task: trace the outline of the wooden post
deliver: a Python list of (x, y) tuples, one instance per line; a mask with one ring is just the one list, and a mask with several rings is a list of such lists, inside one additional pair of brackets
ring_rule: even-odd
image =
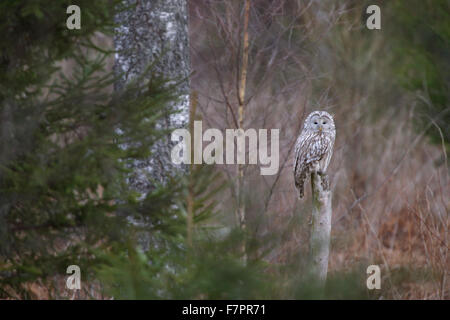
[(319, 286), (323, 287), (326, 281), (328, 264), (331, 227), (332, 205), (331, 207), (332, 195), (328, 185), (328, 177), (324, 174), (319, 174), (314, 171), (311, 175), (312, 197), (313, 204), (312, 213), (312, 220), (310, 238), (310, 264), (309, 262), (311, 276), (317, 281)]

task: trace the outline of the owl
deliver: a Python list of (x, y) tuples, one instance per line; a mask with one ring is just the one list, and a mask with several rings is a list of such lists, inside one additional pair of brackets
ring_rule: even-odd
[[(332, 116), (328, 113), (324, 111), (314, 111), (308, 115), (304, 123), (303, 129), (296, 142), (294, 160), (294, 177), (295, 185), (298, 190), (300, 199), (304, 197), (304, 184), (310, 172), (316, 172), (325, 178), (325, 173), (331, 158), (336, 134), (334, 121)], [(324, 183), (328, 184), (327, 179)]]

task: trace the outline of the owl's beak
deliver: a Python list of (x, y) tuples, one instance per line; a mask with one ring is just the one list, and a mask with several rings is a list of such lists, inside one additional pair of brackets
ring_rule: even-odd
[(319, 127), (319, 132), (322, 132), (323, 130), (322, 126)]

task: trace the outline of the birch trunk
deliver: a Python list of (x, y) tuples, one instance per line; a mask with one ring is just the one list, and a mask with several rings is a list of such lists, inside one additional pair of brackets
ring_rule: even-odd
[(331, 204), (332, 200), (332, 195), (330, 190), (324, 186), (328, 185), (323, 180), (328, 178), (315, 173), (311, 174), (312, 197), (313, 201), (312, 216), (312, 221), (310, 237), (310, 270), (311, 274), (321, 287), (325, 284), (328, 266), (330, 240), (331, 224), (332, 208)]
[[(188, 78), (190, 71), (188, 35), (188, 13), (186, 0), (123, 0), (124, 5), (134, 6), (130, 10), (116, 14), (115, 20), (118, 25), (115, 31), (114, 43), (116, 51), (114, 71), (122, 76), (115, 84), (115, 90), (119, 91), (132, 79), (143, 74), (152, 63), (152, 73), (161, 75), (171, 81), (181, 82), (178, 88), (178, 94), (182, 97), (181, 102), (170, 106), (182, 112), (172, 116), (166, 116), (161, 123), (162, 128), (187, 126), (189, 114), (189, 82)], [(170, 151), (173, 144), (168, 138), (156, 145), (153, 155), (150, 159), (135, 162), (133, 173), (129, 178), (130, 186), (145, 195), (152, 188), (149, 177), (164, 182), (174, 172), (181, 168), (172, 163), (170, 156)]]
[[(239, 116), (238, 123), (240, 131), (239, 130), (239, 135), (243, 135), (244, 125), (244, 116), (246, 84), (248, 64), (249, 43), (248, 34), (248, 27), (250, 11), (250, 0), (246, 0), (245, 3), (244, 24), (243, 31), (243, 44), (242, 57), (240, 69), (238, 99), (239, 103), (238, 112)], [(246, 232), (246, 220), (244, 192), (244, 164), (238, 164), (237, 169), (238, 180), (237, 181), (237, 198), (238, 206), (236, 214), (238, 225), (242, 231)], [(243, 254), (243, 260), (245, 264), (247, 260), (247, 244), (245, 236), (242, 245), (241, 250)]]

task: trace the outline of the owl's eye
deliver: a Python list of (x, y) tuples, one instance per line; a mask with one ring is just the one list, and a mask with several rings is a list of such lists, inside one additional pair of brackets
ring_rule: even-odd
[(319, 124), (316, 122), (318, 121), (314, 122), (315, 125)]
[(324, 126), (327, 122), (325, 121), (323, 122)]

